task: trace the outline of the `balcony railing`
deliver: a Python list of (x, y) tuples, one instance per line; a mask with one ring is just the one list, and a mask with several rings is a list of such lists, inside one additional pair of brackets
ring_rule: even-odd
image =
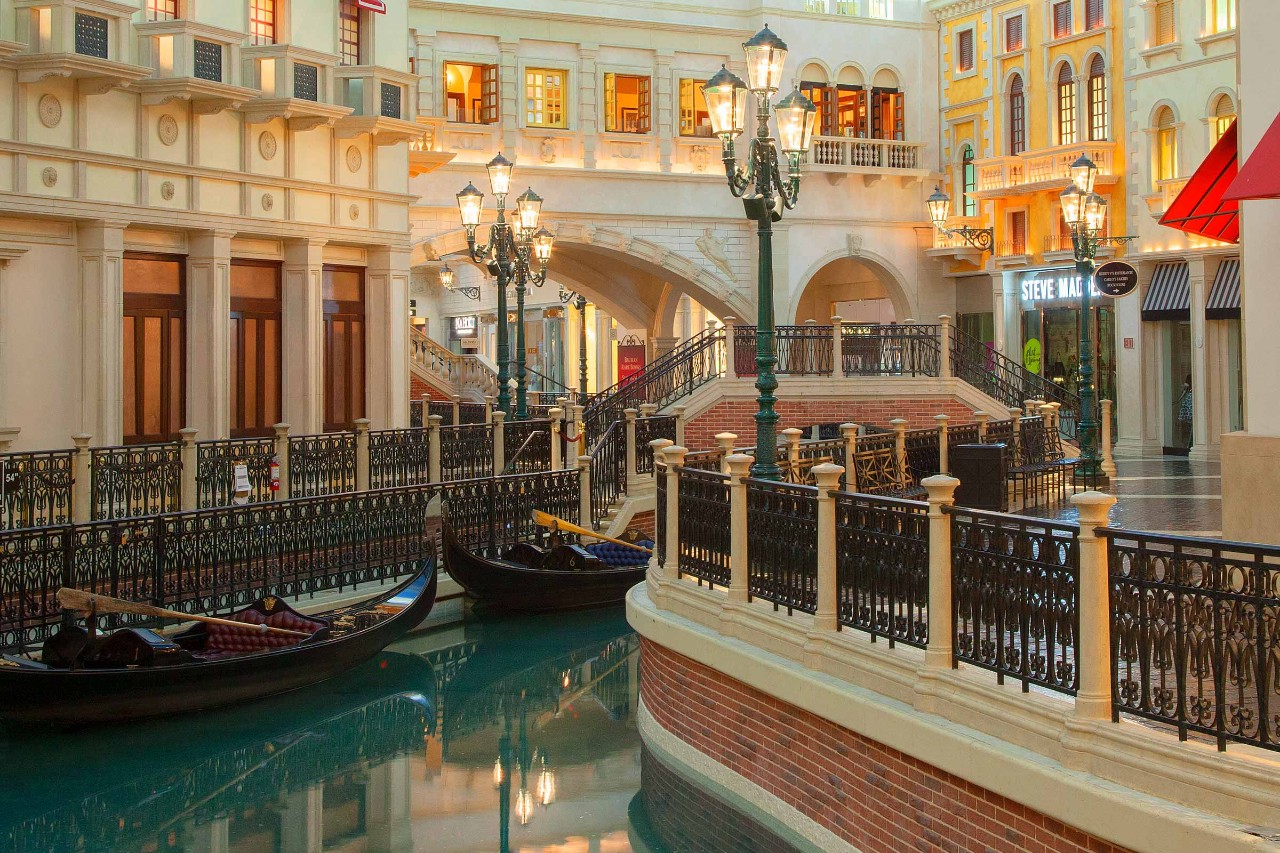
[(922, 169), (924, 143), (851, 137), (819, 136), (814, 139), (813, 148), (804, 160), (812, 167), (838, 166), (874, 169), (911, 170)]
[(1089, 157), (1098, 167), (1100, 180), (1106, 184), (1118, 177), (1115, 155), (1116, 144), (1112, 142), (1093, 142), (1089, 143), (1050, 148), (976, 161), (978, 193), (997, 193), (1021, 187), (1042, 184), (1066, 184), (1070, 179), (1070, 165), (1082, 155)]

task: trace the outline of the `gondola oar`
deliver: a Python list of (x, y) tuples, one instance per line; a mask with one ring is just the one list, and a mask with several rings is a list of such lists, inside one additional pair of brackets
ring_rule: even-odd
[(613, 543), (638, 550), (651, 555), (653, 550), (643, 546), (596, 533), (587, 529), (558, 518), (542, 511), (533, 510), (533, 520), (537, 525)]
[(89, 613), (123, 613), (187, 621), (194, 621), (238, 628), (250, 632), (270, 633), (305, 638), (314, 636), (310, 633), (260, 624), (246, 623), (215, 617), (186, 613), (68, 588), (61, 588), (55, 593), (62, 608)]

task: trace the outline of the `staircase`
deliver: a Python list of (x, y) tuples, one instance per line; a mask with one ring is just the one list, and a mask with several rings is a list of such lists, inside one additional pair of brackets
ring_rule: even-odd
[(479, 402), (484, 400), (485, 395), (497, 395), (497, 379), (495, 371), (478, 356), (455, 354), (434, 341), (416, 327), (410, 327), (410, 369), (412, 374), (447, 398), (457, 395), (464, 399)]
[(1081, 409), (1080, 398), (1062, 387), (1034, 373), (954, 326), (951, 330), (951, 363), (953, 375), (1008, 406), (1021, 408), (1026, 400), (1033, 399), (1060, 403), (1060, 429), (1066, 438), (1074, 439)]

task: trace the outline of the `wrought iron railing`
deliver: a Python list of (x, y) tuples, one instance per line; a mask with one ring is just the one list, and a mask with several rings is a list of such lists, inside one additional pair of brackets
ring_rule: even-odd
[(830, 325), (778, 326), (775, 335), (775, 349), (777, 361), (775, 372), (779, 375), (831, 375), (833, 367), (833, 331)]
[(415, 485), (430, 482), (431, 431), (423, 429), (379, 430), (369, 432), (368, 440), (369, 488), (375, 489)]
[(425, 408), (425, 402), (421, 399), (410, 399), (409, 404), (410, 428), (420, 429), (427, 426)]
[(1078, 527), (1071, 524), (1048, 522), (1040, 519), (948, 507), (952, 525), (952, 598), (955, 618), (954, 659), (996, 672), (1001, 684), (1006, 676), (1020, 681), (1025, 692), (1031, 684), (1073, 695), (1078, 687), (1079, 618), (1078, 605), (1079, 575)]
[(441, 475), (444, 480), (463, 480), (486, 476), (493, 473), (494, 460), (492, 427), (487, 424), (465, 424), (440, 428)]
[(513, 421), (504, 425), (504, 473), (531, 472), (548, 470), (550, 466), (551, 440), (551, 422), (547, 420)]
[(602, 522), (607, 518), (609, 510), (626, 490), (626, 446), (625, 423), (621, 421), (613, 421), (587, 453), (590, 458), (590, 483), (592, 514), (591, 524), (596, 529), (600, 529)]
[(682, 469), (678, 478), (679, 494), (679, 544), (678, 575), (688, 575), (712, 586), (728, 587), (730, 580), (729, 554), (730, 542), (729, 477), (717, 472), (688, 469)]
[(356, 437), (354, 432), (332, 433), (289, 437), (289, 484), (291, 497), (310, 497), (355, 491), (356, 484)]
[(904, 437), (906, 461), (906, 468), (904, 472), (904, 487), (920, 487), (921, 480), (939, 473), (941, 468), (940, 435), (938, 429), (907, 430)]
[(812, 614), (816, 608), (817, 586), (817, 488), (789, 485), (770, 481), (747, 479), (748, 566), (748, 596), (770, 601), (776, 606)]
[(496, 558), (510, 545), (531, 540), (544, 531), (535, 525), (532, 518), (533, 510), (538, 509), (567, 521), (580, 524), (580, 471), (567, 470), (484, 478), (443, 484), (441, 488), (445, 501), (445, 514), (459, 540), (472, 551), (485, 557)]
[(867, 632), (873, 642), (879, 637), (886, 637), (891, 648), (898, 642), (922, 648), (927, 645), (929, 633), (928, 606), (929, 569), (927, 504), (841, 492), (835, 495), (836, 529), (837, 611), (839, 625)]
[(231, 505), (236, 499), (236, 468), (243, 465), (251, 488), (244, 497), (249, 504), (273, 500), (274, 494), (271, 489), (273, 464), (276, 456), (275, 441), (272, 437), (254, 437), (252, 438), (206, 441), (196, 442), (197, 464), (196, 482), (197, 488), (197, 506), (202, 509)]
[(635, 428), (636, 458), (636, 473), (646, 474), (654, 472), (654, 454), (649, 442), (660, 439), (676, 440), (676, 418), (672, 416), (655, 416), (647, 418), (637, 418)]
[(654, 552), (657, 563), (661, 568), (666, 566), (666, 542), (667, 538), (666, 499), (667, 485), (666, 466), (659, 460), (655, 465), (655, 539)]
[(876, 325), (843, 324), (841, 347), (844, 376), (937, 376), (939, 372), (939, 326), (926, 324), (898, 324)]
[(1021, 407), (1028, 398), (1062, 403), (1059, 411), (1062, 431), (1069, 437), (1074, 437), (1080, 410), (1080, 398), (1054, 382), (1028, 370), (1024, 366), (1000, 353), (982, 341), (957, 328), (952, 328), (951, 363), (954, 375), (1009, 407)]
[(20, 452), (0, 454), (0, 530), (61, 524), (69, 520), (72, 512), (73, 462), (75, 450), (56, 450), (52, 451)]
[(458, 403), (458, 425), (465, 425), (484, 424), (488, 421), (487, 407), (486, 403), (463, 402)]
[(1220, 750), (1231, 740), (1280, 751), (1280, 547), (1099, 528), (1096, 534), (1108, 536), (1113, 668), (1113, 707), (1115, 715), (1131, 714), (1175, 726), (1182, 740), (1192, 731), (1216, 738)]
[(441, 426), (451, 426), (456, 425), (454, 422), (454, 405), (451, 401), (427, 400), (428, 416), (433, 415), (441, 417)]
[[(844, 441), (839, 439), (819, 439), (813, 440), (801, 441), (795, 445), (784, 443), (778, 446), (778, 464), (782, 468), (786, 481), (797, 484), (812, 484), (813, 477), (811, 471), (815, 465), (826, 463), (841, 465), (845, 464), (846, 447)], [(754, 447), (749, 450), (754, 455)]]
[(157, 443), (114, 447), (94, 448), (90, 451), (91, 479), (91, 517), (95, 520), (153, 515), (178, 509), (181, 498), (181, 468), (180, 445), (176, 443)]

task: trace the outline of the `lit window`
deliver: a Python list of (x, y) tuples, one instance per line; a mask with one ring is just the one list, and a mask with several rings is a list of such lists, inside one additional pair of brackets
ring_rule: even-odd
[(1237, 29), (1237, 0), (1207, 0), (1208, 6), (1208, 33), (1213, 34), (1231, 31)]
[(1176, 21), (1174, 0), (1158, 0), (1154, 10), (1154, 46), (1160, 46), (1172, 44), (1176, 38), (1175, 19)]
[(1060, 0), (1052, 6), (1054, 38), (1063, 38), (1072, 34), (1072, 0)]
[(1060, 65), (1057, 83), (1057, 104), (1059, 139), (1059, 145), (1068, 145), (1073, 144), (1077, 141), (1076, 124), (1076, 97), (1075, 84), (1070, 66), (1065, 61)]
[(1090, 31), (1102, 28), (1105, 24), (1104, 7), (1105, 0), (1086, 0), (1086, 19), (1085, 26), (1086, 30)]
[(604, 77), (604, 118), (606, 131), (630, 133), (649, 133), (651, 125), (651, 77), (606, 73)]
[(445, 62), (444, 69), (448, 119), (455, 122), (483, 124), (497, 123), (499, 98), (498, 79), (498, 66)]
[(1005, 19), (1005, 52), (1021, 51), (1025, 47), (1024, 24), (1023, 14), (1016, 14)]
[(708, 110), (702, 89), (703, 81), (685, 78), (680, 80), (679, 87), (679, 136), (712, 136), (712, 132)]
[(870, 0), (868, 10), (868, 16), (873, 18), (886, 19), (893, 19), (893, 0)]
[(974, 31), (971, 27), (958, 32), (956, 42), (956, 70), (961, 73), (971, 72), (975, 66), (974, 47)]
[(1213, 131), (1213, 139), (1215, 144), (1236, 120), (1236, 109), (1231, 96), (1224, 94), (1219, 96), (1215, 103), (1214, 114), (1211, 119), (1211, 124)]
[(361, 12), (355, 0), (340, 0), (339, 7), (339, 53), (342, 65), (361, 65), (360, 34)]
[(1008, 107), (1009, 115), (1009, 154), (1018, 154), (1026, 151), (1026, 124), (1025, 91), (1023, 79), (1020, 75), (1015, 75), (1010, 86)]
[(275, 0), (250, 0), (249, 6), (250, 14), (250, 37), (252, 44), (258, 45), (276, 44), (277, 35), (276, 4)]
[(1155, 140), (1155, 180), (1160, 181), (1170, 180), (1177, 177), (1177, 137), (1173, 111), (1168, 107), (1162, 107), (1157, 114)]
[(966, 217), (972, 217), (977, 215), (977, 200), (973, 195), (976, 189), (976, 172), (974, 154), (972, 146), (966, 143), (962, 151), (962, 215)]
[(526, 125), (534, 127), (566, 128), (566, 116), (564, 106), (564, 96), (567, 74), (564, 70), (541, 69), (526, 69)]
[(1089, 141), (1107, 141), (1110, 135), (1107, 85), (1105, 63), (1100, 55), (1095, 55), (1091, 63), (1088, 81)]
[(873, 104), (871, 138), (901, 141), (905, 139), (905, 95), (896, 89), (876, 88), (872, 90)]
[(147, 0), (146, 11), (148, 21), (164, 21), (177, 19), (179, 15), (179, 0)]

